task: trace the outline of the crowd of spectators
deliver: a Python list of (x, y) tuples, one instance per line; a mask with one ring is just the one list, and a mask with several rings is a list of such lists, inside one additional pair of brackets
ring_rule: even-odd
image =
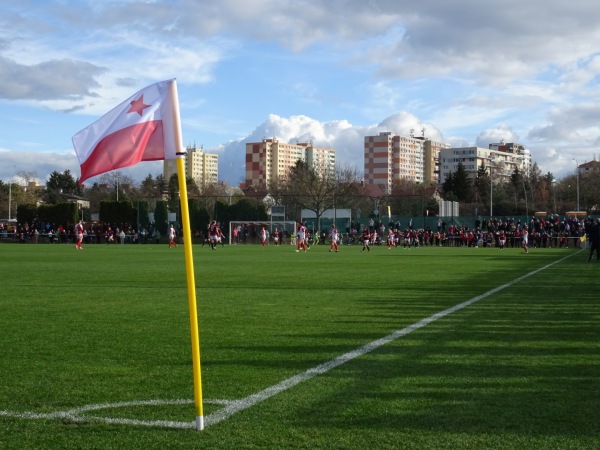
[[(381, 245), (393, 241), (395, 246), (494, 247), (498, 247), (498, 238), (501, 233), (506, 237), (506, 247), (520, 247), (523, 229), (528, 228), (530, 248), (558, 248), (578, 247), (592, 222), (590, 218), (583, 220), (570, 217), (560, 217), (556, 215), (548, 218), (533, 217), (528, 223), (509, 218), (492, 218), (485, 220), (477, 219), (472, 227), (449, 224), (440, 219), (435, 227), (418, 228), (413, 226), (412, 220), (404, 227), (398, 222), (391, 222), (386, 226), (381, 221), (376, 222), (371, 218), (367, 224), (347, 222), (346, 233), (342, 234), (342, 244), (351, 244), (358, 241), (362, 227), (368, 226), (371, 233), (372, 245)], [(0, 239), (22, 242), (63, 244), (75, 242), (75, 224), (65, 225), (37, 222), (20, 224), (0, 224)], [(84, 244), (115, 243), (137, 243), (160, 242), (160, 233), (156, 230), (142, 228), (139, 232), (128, 224), (94, 223), (84, 224)], [(257, 229), (244, 225), (234, 231), (233, 242), (238, 243), (254, 242), (257, 234)], [(323, 243), (329, 239), (329, 231), (308, 230), (310, 243)], [(293, 239), (281, 230), (278, 234), (281, 243), (286, 238)], [(199, 232), (195, 235), (201, 238), (203, 233)]]
[[(381, 222), (375, 223), (371, 220), (368, 225), (371, 236), (371, 245), (380, 245), (394, 242), (394, 246), (410, 247), (419, 246), (465, 247), (499, 247), (498, 239), (500, 235), (506, 236), (506, 247), (520, 247), (523, 231), (526, 227), (529, 233), (529, 247), (534, 248), (558, 248), (579, 247), (587, 229), (592, 223), (591, 219), (580, 220), (576, 218), (553, 216), (549, 218), (543, 218), (533, 217), (527, 224), (511, 218), (496, 218), (485, 220), (476, 220), (473, 227), (448, 224), (440, 219), (436, 228), (427, 227), (423, 228), (414, 227), (411, 220), (405, 228), (398, 222), (390, 222), (387, 227)], [(346, 232), (342, 237), (342, 244), (351, 244), (358, 242), (363, 225), (357, 222), (347, 225)], [(329, 238), (328, 230), (319, 234), (322, 242)]]
[[(0, 239), (25, 243), (48, 243), (52, 244), (75, 243), (75, 224), (64, 225), (38, 222), (19, 224), (0, 224)], [(128, 224), (95, 223), (84, 224), (83, 242), (87, 244), (114, 243), (124, 244), (129, 243), (146, 243), (155, 238), (155, 231), (142, 228), (139, 232)]]

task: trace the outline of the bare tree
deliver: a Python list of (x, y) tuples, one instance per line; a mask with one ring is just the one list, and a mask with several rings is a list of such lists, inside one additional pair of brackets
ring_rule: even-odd
[(282, 200), (286, 205), (291, 206), (296, 215), (296, 220), (300, 219), (299, 214), (302, 209), (306, 209), (315, 212), (317, 226), (320, 227), (320, 217), (326, 209), (343, 206), (352, 207), (363, 194), (358, 172), (354, 169), (347, 167), (338, 168), (332, 173), (323, 175), (314, 168), (299, 160), (290, 171), (289, 175), (278, 187), (278, 192), (273, 196)]

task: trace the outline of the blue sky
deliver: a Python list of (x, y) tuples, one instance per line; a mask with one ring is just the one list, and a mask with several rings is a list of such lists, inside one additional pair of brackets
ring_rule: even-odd
[[(69, 169), (76, 178), (80, 174), (70, 137), (144, 86), (169, 78), (178, 79), (183, 139), (220, 155), (220, 179), (234, 185), (244, 178), (244, 143), (274, 136), (285, 141), (307, 140), (336, 149), (339, 163), (363, 171), (363, 136), (387, 130), (406, 135), (411, 130), (456, 146), (487, 145), (501, 140), (525, 144), (543, 173), (551, 172), (558, 178), (574, 172), (576, 164), (600, 157), (600, 31), (596, 23), (600, 7), (595, 1), (518, 0), (484, 2), (472, 0), (404, 2), (393, 0), (221, 0), (217, 2), (194, 0), (117, 1), (23, 0), (0, 5), (0, 179), (7, 181), (20, 172), (29, 172), (44, 181), (52, 171)], [(160, 163), (143, 163), (123, 171), (137, 181), (162, 172)]]

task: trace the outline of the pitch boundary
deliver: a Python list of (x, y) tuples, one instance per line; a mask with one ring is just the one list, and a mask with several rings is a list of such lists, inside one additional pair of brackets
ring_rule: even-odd
[[(227, 419), (235, 414), (289, 389), (381, 347), (450, 314), (454, 313), (543, 271), (579, 253), (576, 252), (530, 272), (484, 293), (432, 315), (413, 324), (389, 334), (329, 361), (314, 367), (258, 392), (237, 400), (205, 400), (205, 404), (217, 404), (225, 407), (210, 414), (205, 417), (205, 426), (214, 425)], [(84, 415), (88, 412), (106, 409), (116, 409), (121, 407), (142, 406), (194, 404), (192, 399), (176, 399), (174, 400), (147, 400), (86, 405), (82, 407), (49, 413), (20, 412), (0, 410), (0, 417), (8, 417), (36, 420), (67, 420), (75, 423), (96, 422), (125, 425), (185, 429), (193, 429), (197, 427), (195, 421), (185, 422), (162, 420), (144, 420), (91, 416)]]

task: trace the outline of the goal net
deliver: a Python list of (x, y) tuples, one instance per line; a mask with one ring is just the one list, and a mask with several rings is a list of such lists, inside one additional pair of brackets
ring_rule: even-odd
[(260, 244), (260, 233), (263, 227), (267, 230), (267, 234), (269, 243), (273, 243), (273, 234), (276, 229), (279, 237), (279, 244), (285, 243), (288, 244), (295, 239), (297, 229), (297, 225), (295, 221), (231, 221), (229, 224), (229, 234), (228, 236), (230, 245), (241, 244)]

